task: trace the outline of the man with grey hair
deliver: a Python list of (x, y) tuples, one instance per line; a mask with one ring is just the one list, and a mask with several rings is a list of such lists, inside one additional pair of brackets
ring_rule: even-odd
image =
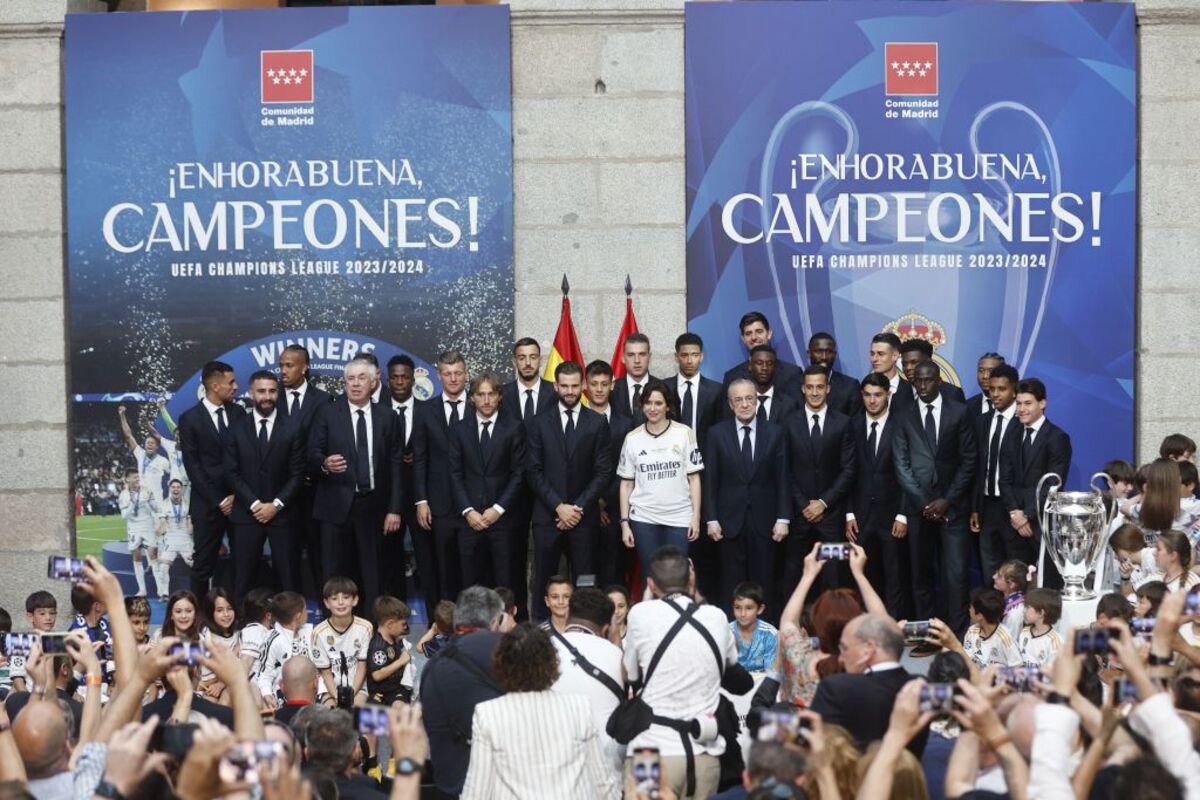
[(344, 710), (317, 707), (310, 712), (303, 739), (305, 762), (310, 769), (325, 771), (332, 775), (340, 797), (373, 800), (386, 798), (378, 783), (355, 769), (362, 755), (359, 751), (359, 737), (349, 713)]
[(453, 638), (425, 665), (420, 684), (420, 698), (437, 789), (446, 795), (455, 797), (461, 795), (470, 759), (470, 738), (475, 708), (478, 704), (498, 697), (503, 693), (497, 685), (492, 666), (493, 655), (502, 635), (498, 630), (503, 616), (503, 602), (494, 590), (480, 586), (470, 586), (458, 595), (454, 614), (455, 628)]
[[(864, 752), (870, 743), (881, 738), (888, 729), (891, 712), (897, 694), (913, 677), (899, 664), (904, 646), (903, 634), (898, 624), (888, 616), (880, 614), (862, 614), (846, 623), (838, 645), (838, 658), (846, 672), (825, 677), (820, 681), (811, 709), (821, 715), (826, 724), (842, 725), (852, 734), (859, 749)], [(909, 744), (909, 748), (919, 759), (924, 749), (928, 731), (923, 729)]]
[[(769, 591), (776, 585), (774, 577), (775, 566), (780, 557), (779, 544), (788, 535), (791, 510), (785, 433), (782, 427), (758, 416), (759, 402), (753, 381), (737, 377), (728, 386), (727, 399), (733, 418), (720, 420), (709, 429), (704, 453), (703, 502), (708, 537), (719, 544), (721, 556), (721, 580), (720, 602), (728, 613), (735, 588), (744, 581), (753, 581)], [(767, 597), (767, 613), (770, 622), (778, 622), (781, 597)]]
[(379, 592), (384, 559), (380, 558), (382, 538), (400, 531), (403, 503), (403, 447), (395, 414), (370, 399), (378, 371), (376, 366), (363, 357), (355, 357), (345, 367), (346, 393), (319, 410), (311, 428), (307, 457), (309, 472), (318, 476), (312, 515), (321, 522), (322, 558), (326, 575), (346, 575), (355, 578), (360, 589), (361, 608), (370, 609)]

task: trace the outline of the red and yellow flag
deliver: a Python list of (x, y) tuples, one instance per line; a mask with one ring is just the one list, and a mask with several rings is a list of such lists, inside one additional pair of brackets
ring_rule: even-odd
[(543, 378), (552, 382), (555, 377), (555, 370), (558, 365), (566, 361), (573, 361), (584, 367), (586, 363), (572, 322), (570, 302), (568, 294), (569, 285), (564, 274), (562, 286), (563, 290), (562, 307), (559, 324), (554, 339), (552, 347), (547, 359)]
[(626, 313), (616, 344), (611, 363), (615, 381), (625, 376), (626, 372), (623, 361), (623, 350), (626, 337), (639, 331), (637, 321), (634, 313), (631, 295), (632, 287), (628, 274), (625, 282), (626, 304)]

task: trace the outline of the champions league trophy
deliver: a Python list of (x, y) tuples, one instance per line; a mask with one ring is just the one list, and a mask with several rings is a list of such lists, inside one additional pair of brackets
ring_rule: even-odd
[(1044, 549), (1049, 553), (1064, 580), (1062, 595), (1064, 601), (1090, 600), (1096, 597), (1096, 592), (1085, 585), (1086, 576), (1096, 569), (1107, 542), (1110, 516), (1105, 504), (1101, 490), (1095, 487), (1096, 478), (1103, 478), (1111, 490), (1111, 479), (1104, 473), (1096, 473), (1090, 480), (1091, 491), (1061, 492), (1062, 478), (1055, 473), (1047, 473), (1039, 480), (1035, 497), (1041, 497), (1043, 485), (1052, 480), (1040, 517)]

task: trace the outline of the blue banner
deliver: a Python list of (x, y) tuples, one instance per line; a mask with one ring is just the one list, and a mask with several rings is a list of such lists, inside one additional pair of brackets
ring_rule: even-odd
[(706, 340), (706, 372), (713, 378), (747, 356), (736, 335), (740, 314), (756, 308), (773, 320), (775, 345), (784, 359), (803, 365), (809, 335), (825, 330), (838, 338), (840, 370), (857, 378), (869, 371), (869, 340), (884, 329), (931, 340), (945, 376), (975, 394), (975, 362), (984, 352), (997, 351), (1025, 377), (1039, 377), (1048, 385), (1048, 414), (1072, 435), (1075, 453), (1071, 484), (1079, 485), (1108, 459), (1133, 457), (1134, 419), (1136, 154), (1136, 59), (1133, 5), (1091, 3), (743, 2), (731, 4), (688, 4), (686, 11), (687, 256), (689, 328)]
[[(411, 354), (418, 364), (418, 397), (437, 390), (430, 364), (441, 349), (461, 349), (476, 367), (506, 365), (513, 327), (512, 156), (509, 15), (500, 7), (364, 7), (68, 16), (66, 28), (66, 129), (70, 374), (80, 484), (110, 484), (122, 466), (133, 463), (117, 428), (116, 401), (134, 401), (140, 415), (131, 421), (139, 440), (152, 425), (167, 434), (166, 420), (196, 401), (198, 369), (211, 358), (231, 357), (243, 389), (253, 369), (274, 367), (281, 344), (302, 340), (313, 352), (313, 375), (334, 378), (356, 353)], [(161, 416), (154, 401), (172, 398)]]

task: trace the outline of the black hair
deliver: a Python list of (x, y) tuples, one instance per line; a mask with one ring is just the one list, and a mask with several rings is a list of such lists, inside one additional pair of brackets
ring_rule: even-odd
[(279, 377), (273, 371), (264, 369), (254, 372), (250, 377), (250, 383), (252, 384), (258, 380), (269, 380), (277, 384), (279, 383)]
[(762, 586), (755, 582), (749, 581), (745, 581), (736, 585), (733, 591), (732, 600), (735, 601), (739, 599), (749, 599), (755, 602), (756, 606), (765, 606), (765, 595)]
[(294, 343), (286, 346), (280, 353), (294, 352), (302, 356), (306, 365), (310, 363), (310, 354), (306, 347), (302, 345)]
[(415, 371), (415, 363), (412, 358), (405, 354), (396, 354), (389, 359), (386, 366), (389, 373), (395, 366), (405, 366)]
[(829, 380), (829, 372), (827, 368), (819, 364), (809, 364), (803, 371), (802, 375), (805, 377), (812, 375), (820, 375), (825, 377), (827, 385)]
[(923, 339), (917, 338), (911, 338), (903, 341), (900, 346), (901, 353), (918, 352), (924, 355), (926, 359), (931, 359), (933, 355), (933, 347), (931, 343)]
[(690, 332), (685, 332), (677, 337), (675, 341), (675, 351), (678, 352), (683, 346), (690, 345), (695, 345), (703, 352), (704, 346), (702, 338), (697, 334)]
[(1003, 363), (992, 369), (989, 380), (1000, 378), (1007, 380), (1015, 386), (1019, 385), (1020, 381), (1019, 374), (1015, 367)]
[(810, 336), (808, 343), (810, 349), (815, 341), (827, 340), (831, 342), (836, 346), (836, 340), (831, 333), (823, 331), (819, 331)]
[(772, 329), (769, 321), (765, 315), (757, 311), (750, 311), (743, 315), (739, 321), (739, 333), (745, 330), (745, 328), (754, 323), (761, 323), (769, 331)]
[(610, 623), (615, 612), (615, 605), (606, 593), (595, 587), (584, 587), (574, 591), (569, 602), (569, 617), (586, 621), (600, 627)]
[(545, 591), (548, 595), (551, 586), (559, 584), (565, 584), (572, 587), (574, 586), (568, 576), (561, 574), (553, 574), (547, 580), (545, 586)]
[(586, 378), (590, 378), (597, 375), (604, 375), (612, 379), (614, 374), (611, 366), (608, 362), (598, 359), (588, 363), (586, 369)]
[(356, 583), (352, 578), (345, 576), (331, 576), (324, 584), (322, 591), (322, 598), (327, 599), (336, 594), (345, 594), (358, 597), (359, 593), (358, 587)]
[(1174, 433), (1166, 436), (1161, 442), (1159, 453), (1162, 458), (1182, 457), (1188, 454), (1195, 454), (1197, 447), (1195, 441), (1186, 435), (1179, 433)]
[(266, 588), (259, 587), (251, 590), (243, 597), (241, 619), (250, 622), (261, 623), (264, 618), (270, 611), (271, 591)]
[(645, 344), (648, 348), (650, 345), (650, 341), (647, 335), (640, 332), (635, 332), (627, 335), (624, 340), (623, 347), (632, 344)]
[(956, 652), (950, 651), (943, 651), (935, 656), (930, 665), (927, 676), (927, 680), (932, 683), (952, 683), (960, 679), (969, 679), (970, 673), (969, 667), (963, 656)]
[(884, 389), (886, 391), (890, 391), (890, 382), (886, 376), (881, 373), (873, 372), (865, 376), (860, 383), (860, 388), (865, 389), (870, 386)]
[(517, 606), (514, 592), (510, 588), (501, 586), (494, 589), (501, 601), (504, 612), (514, 608)]
[(988, 624), (997, 624), (1003, 619), (1005, 604), (1004, 595), (997, 589), (990, 587), (978, 587), (970, 593), (970, 604), (972, 609), (983, 617)]
[(1095, 612), (1097, 617), (1102, 614), (1110, 619), (1121, 619), (1128, 623), (1132, 618), (1133, 608), (1124, 596), (1113, 591), (1100, 597)]
[(73, 584), (71, 588), (71, 605), (75, 612), (80, 615), (86, 615), (92, 610), (93, 606), (97, 601), (95, 597), (86, 590), (79, 584)]
[(206, 363), (203, 367), (201, 372), (202, 384), (207, 384), (211, 378), (228, 373), (234, 372), (233, 367), (224, 362), (214, 360)]
[(889, 332), (881, 332), (873, 336), (871, 340), (871, 344), (879, 343), (886, 344), (899, 351), (902, 343), (900, 339), (895, 333)]
[(1032, 394), (1037, 401), (1046, 401), (1046, 390), (1044, 384), (1038, 378), (1026, 378), (1017, 383), (1017, 394)]
[(554, 376), (557, 381), (563, 375), (582, 375), (583, 369), (576, 361), (563, 361), (555, 367)]
[(515, 357), (518, 348), (532, 346), (538, 349), (540, 355), (540, 345), (538, 341), (531, 337), (522, 337), (513, 343), (512, 352)]
[(751, 359), (755, 353), (768, 353), (777, 359), (777, 352), (772, 345), (766, 343), (757, 345), (749, 350)]
[(667, 545), (656, 550), (651, 556), (648, 567), (648, 577), (653, 579), (659, 590), (665, 592), (686, 590), (688, 586), (690, 563), (686, 553), (679, 546)]
[(26, 598), (25, 609), (27, 613), (32, 613), (37, 610), (47, 608), (54, 609), (57, 613), (57, 601), (53, 594), (44, 590), (39, 590), (32, 593)]

